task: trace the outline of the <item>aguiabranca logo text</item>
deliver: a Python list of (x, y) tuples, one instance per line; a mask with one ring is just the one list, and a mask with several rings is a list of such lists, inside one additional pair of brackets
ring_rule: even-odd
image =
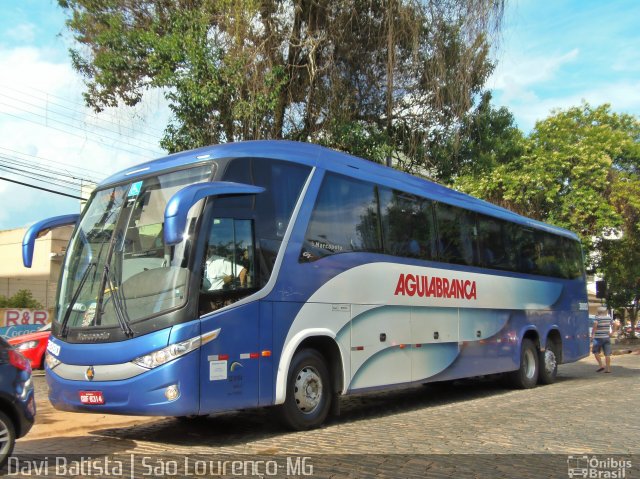
[(400, 274), (394, 295), (442, 298), (450, 298), (472, 300), (477, 300), (477, 290), (475, 281), (459, 279), (451, 279), (424, 275)]

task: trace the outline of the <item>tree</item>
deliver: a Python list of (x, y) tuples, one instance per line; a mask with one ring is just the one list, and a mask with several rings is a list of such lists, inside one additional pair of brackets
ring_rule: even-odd
[(445, 138), (442, 144), (433, 145), (431, 156), (439, 158), (434, 162), (441, 167), (435, 176), (442, 182), (451, 184), (462, 176), (467, 182), (474, 181), (491, 172), (500, 165), (510, 164), (523, 155), (525, 142), (524, 136), (515, 123), (514, 117), (506, 107), (495, 109), (491, 104), (491, 92), (483, 92), (476, 108), (463, 117), (458, 128), (452, 130), (450, 135)]
[(612, 199), (612, 187), (618, 173), (632, 174), (640, 156), (639, 139), (639, 123), (633, 116), (612, 113), (608, 104), (593, 108), (586, 102), (580, 106), (556, 111), (547, 119), (539, 122), (525, 144), (524, 154), (510, 162), (498, 165), (493, 171), (480, 178), (465, 176), (455, 183), (461, 189), (530, 217), (564, 227), (577, 232), (589, 249), (593, 237), (600, 237), (605, 229), (620, 227), (623, 222), (621, 212), (616, 209)]
[[(470, 167), (461, 162), (463, 174), (455, 179), (455, 187), (506, 207), (524, 215), (576, 231), (581, 237), (587, 252), (592, 251), (597, 259), (595, 266), (608, 283), (607, 302), (611, 308), (625, 308), (635, 325), (637, 321), (640, 298), (640, 121), (631, 115), (613, 113), (607, 104), (593, 108), (587, 102), (578, 107), (555, 111), (550, 117), (537, 123), (533, 132), (522, 144), (522, 156), (516, 156), (518, 142), (507, 140), (516, 136), (506, 135), (508, 148), (490, 147), (489, 152), (506, 151), (510, 153), (486, 157), (487, 148), (477, 139), (471, 140), (474, 161), (468, 160)], [(621, 231), (622, 239), (610, 240), (605, 233), (614, 230)], [(495, 133), (491, 137), (496, 141), (504, 137)]]
[(392, 156), (396, 164), (409, 171), (438, 169), (437, 159), (428, 155), (431, 144), (465, 114), (493, 67), (488, 58), (490, 36), (499, 29), (503, 0), (376, 0), (237, 0), (57, 0), (70, 15), (67, 24), (79, 45), (71, 51), (73, 65), (87, 80), (86, 102), (96, 110), (121, 103), (136, 105), (149, 88), (164, 88), (174, 117), (166, 130), (162, 145), (171, 152), (208, 144), (249, 139), (286, 138), (323, 143), (379, 161)]
[(7, 298), (7, 297), (0, 295), (0, 308), (15, 308), (38, 309), (42, 309), (43, 307), (41, 303), (34, 299), (32, 293), (28, 290), (22, 289), (17, 292), (12, 296)]
[(623, 234), (621, 238), (615, 240), (599, 239), (597, 246), (601, 253), (598, 268), (607, 283), (607, 304), (612, 308), (625, 310), (632, 326), (632, 332), (637, 323), (640, 306), (640, 174), (639, 163), (633, 164), (629, 157), (625, 157), (629, 163), (624, 170), (616, 172), (614, 176), (615, 180), (611, 198), (614, 206), (623, 219), (621, 230)]

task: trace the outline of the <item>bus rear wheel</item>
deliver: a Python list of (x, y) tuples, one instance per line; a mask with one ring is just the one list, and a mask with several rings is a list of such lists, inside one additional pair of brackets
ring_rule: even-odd
[(329, 372), (324, 359), (320, 353), (313, 349), (303, 349), (295, 354), (291, 363), (288, 376), (285, 402), (280, 408), (281, 418), (285, 425), (294, 430), (306, 430), (318, 427), (325, 421), (330, 409), (332, 396)]
[(547, 341), (547, 346), (544, 352), (539, 352), (539, 359), (540, 369), (538, 381), (541, 384), (551, 384), (555, 382), (557, 374), (557, 366), (558, 356), (556, 352), (556, 344), (550, 341)]
[(521, 348), (520, 363), (519, 369), (508, 374), (509, 383), (514, 387), (520, 389), (526, 389), (533, 388), (537, 384), (539, 373), (539, 356), (538, 351), (533, 341), (525, 337), (522, 342)]

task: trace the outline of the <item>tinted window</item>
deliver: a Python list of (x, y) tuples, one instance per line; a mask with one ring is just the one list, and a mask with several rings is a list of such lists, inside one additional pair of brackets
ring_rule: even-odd
[(302, 253), (301, 260), (314, 260), (331, 254), (360, 251), (380, 252), (382, 249), (378, 221), (378, 211), (375, 185), (329, 173), (325, 177), (318, 196), (306, 234)]
[(384, 252), (391, 255), (429, 260), (435, 259), (437, 251), (433, 223), (432, 202), (428, 200), (404, 193), (381, 188), (379, 193)]
[(568, 238), (562, 238), (563, 245), (563, 249), (565, 253), (566, 269), (568, 278), (578, 278), (584, 276), (584, 263), (582, 255), (582, 249), (579, 243)]
[(537, 237), (537, 250), (538, 254), (537, 263), (537, 271), (543, 275), (558, 277), (567, 277), (565, 269), (565, 264), (562, 240), (561, 237), (556, 236), (542, 232), (538, 232)]
[(253, 219), (255, 231), (256, 267), (258, 277), (255, 285), (262, 286), (269, 280), (277, 254), (298, 198), (310, 171), (310, 167), (276, 160), (249, 158), (238, 158), (229, 163), (222, 177), (222, 180), (255, 185), (264, 187), (266, 191), (257, 195), (235, 196), (216, 199), (214, 203), (214, 216), (220, 218)]
[(516, 260), (516, 271), (529, 274), (540, 274), (538, 268), (538, 247), (535, 235), (535, 231), (529, 228), (517, 225), (513, 225), (510, 229), (510, 241), (512, 245)]
[(480, 265), (489, 268), (504, 270), (517, 270), (517, 258), (512, 244), (510, 231), (513, 225), (504, 221), (494, 218), (482, 215), (478, 215), (477, 220), (478, 236), (479, 258)]
[(440, 259), (445, 262), (466, 265), (474, 265), (478, 263), (477, 258), (477, 230), (475, 224), (474, 213), (455, 207), (441, 203), (436, 203), (436, 215), (440, 252)]

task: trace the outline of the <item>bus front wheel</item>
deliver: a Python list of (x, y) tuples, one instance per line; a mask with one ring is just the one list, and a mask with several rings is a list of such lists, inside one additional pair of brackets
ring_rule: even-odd
[(512, 386), (519, 389), (527, 389), (535, 387), (538, 380), (539, 372), (539, 355), (536, 347), (533, 341), (525, 337), (522, 342), (521, 348), (520, 365), (519, 369), (508, 374), (509, 381)]
[(306, 430), (318, 427), (324, 422), (330, 409), (332, 396), (329, 372), (324, 359), (320, 353), (313, 349), (303, 349), (295, 354), (291, 363), (288, 376), (285, 402), (280, 408), (280, 415), (285, 425), (294, 430)]

